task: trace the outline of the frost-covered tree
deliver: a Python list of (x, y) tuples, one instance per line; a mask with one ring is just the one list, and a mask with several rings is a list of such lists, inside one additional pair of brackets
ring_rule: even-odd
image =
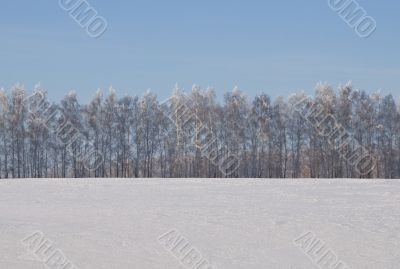
[(8, 178), (9, 168), (9, 155), (10, 141), (8, 115), (9, 117), (9, 107), (6, 93), (4, 89), (0, 89), (0, 142), (1, 140), (0, 149), (0, 178)]
[[(350, 82), (335, 91), (329, 85), (319, 83), (316, 88), (314, 97), (309, 98), (303, 93), (291, 95), (288, 99), (280, 98), (273, 100), (266, 94), (257, 95), (251, 103), (237, 87), (224, 95), (223, 102), (219, 103), (212, 88), (204, 89), (196, 85), (187, 93), (176, 85), (170, 99), (165, 103), (160, 103), (155, 95), (147, 90), (142, 97), (125, 96), (120, 99), (112, 87), (104, 97), (100, 89), (87, 105), (80, 105), (77, 94), (70, 92), (58, 104), (46, 101), (47, 92), (38, 84), (30, 96), (21, 85), (17, 84), (8, 92), (0, 89), (0, 178), (49, 177), (225, 177), (221, 162), (230, 155), (238, 157), (239, 165), (228, 177), (284, 178), (288, 177), (339, 178), (343, 177), (400, 178), (400, 118), (399, 107), (391, 95), (383, 96), (378, 92), (371, 94), (355, 89)], [(360, 148), (373, 160), (369, 173), (364, 173), (348, 159)], [(293, 105), (306, 99), (313, 105), (307, 116), (301, 114)], [(335, 125), (328, 128), (314, 116), (329, 116)], [(98, 164), (92, 169), (88, 169), (87, 163)], [(330, 131), (330, 135), (324, 134), (321, 130)]]

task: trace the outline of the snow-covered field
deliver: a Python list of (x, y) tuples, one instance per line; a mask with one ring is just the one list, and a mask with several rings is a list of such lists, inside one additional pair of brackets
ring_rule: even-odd
[[(186, 249), (169, 251), (178, 237), (172, 238), (178, 233), (186, 239), (187, 249), (195, 248), (205, 262), (198, 269), (267, 269), (280, 268), (285, 269), (318, 268), (317, 261), (292, 241), (310, 231), (332, 252), (351, 269), (400, 269), (400, 181), (332, 180), (116, 180), (73, 180), (0, 180), (0, 269), (49, 268), (26, 246), (39, 233), (51, 242), (52, 249), (58, 249), (75, 267), (66, 265), (64, 269), (80, 268), (159, 269), (194, 268), (179, 261)], [(172, 230), (176, 231), (158, 239), (164, 234)], [(25, 237), (34, 235), (23, 242)], [(347, 268), (339, 265), (336, 269)]]

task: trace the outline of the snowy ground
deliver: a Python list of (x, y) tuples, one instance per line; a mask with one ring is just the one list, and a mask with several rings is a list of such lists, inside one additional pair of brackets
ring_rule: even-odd
[(400, 269), (400, 181), (318, 180), (132, 180), (0, 180), (0, 269), (47, 268), (45, 264), (28, 252), (21, 240), (37, 231), (41, 232), (79, 269), (94, 268), (115, 269), (172, 269), (187, 268), (157, 239), (163, 234), (174, 229), (187, 239), (189, 246), (196, 248), (205, 260), (211, 263), (213, 269), (283, 269), (318, 268), (314, 260), (306, 255), (302, 249), (294, 244), (293, 240), (309, 231), (313, 233), (350, 268), (371, 269)]

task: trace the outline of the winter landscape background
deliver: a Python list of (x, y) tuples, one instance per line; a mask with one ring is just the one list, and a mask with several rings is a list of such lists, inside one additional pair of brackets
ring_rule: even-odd
[(400, 101), (398, 92), (400, 73), (399, 1), (337, 0), (310, 1), (220, 0), (184, 1), (34, 0), (1, 1), (0, 36), (0, 269), (272, 269), (399, 269), (400, 260)]

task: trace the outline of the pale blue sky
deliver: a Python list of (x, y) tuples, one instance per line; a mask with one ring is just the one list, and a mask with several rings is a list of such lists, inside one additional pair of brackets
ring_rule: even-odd
[(361, 38), (330, 9), (326, 0), (286, 0), (266, 1), (205, 0), (199, 1), (153, 0), (89, 0), (90, 4), (108, 21), (109, 29), (100, 39), (92, 39), (59, 6), (57, 0), (2, 0), (0, 15), (0, 85), (8, 89), (18, 81), (30, 89), (39, 81), (49, 92), (51, 98), (57, 100), (70, 90), (76, 90), (81, 100), (86, 101), (94, 94), (97, 88), (106, 89), (112, 84), (119, 94), (141, 95), (148, 87), (162, 98), (167, 97), (176, 82), (186, 89), (190, 89), (193, 83), (204, 87), (213, 86), (219, 96), (237, 85), (251, 97), (262, 91), (274, 96), (281, 95), (285, 96), (300, 89), (311, 92), (318, 81), (326, 81), (334, 85), (352, 80), (356, 87), (370, 91), (381, 88), (383, 92), (399, 96), (400, 68), (399, 1), (358, 0), (359, 4), (377, 21), (377, 30), (369, 39)]

